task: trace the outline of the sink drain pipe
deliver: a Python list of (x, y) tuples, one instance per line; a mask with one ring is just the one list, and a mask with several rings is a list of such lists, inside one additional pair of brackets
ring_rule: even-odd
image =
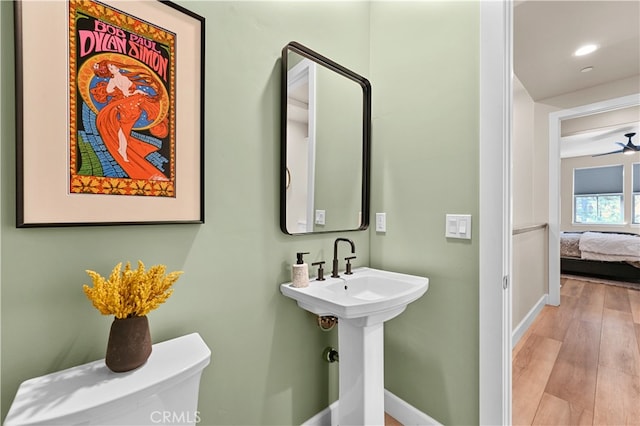
[(322, 355), (323, 359), (324, 360), (329, 363), (339, 362), (339, 354), (337, 350), (335, 348), (331, 347), (326, 347), (328, 348), (325, 348)]
[(318, 316), (317, 319), (317, 323), (320, 328), (324, 331), (329, 331), (333, 329), (337, 323), (338, 322), (338, 318), (334, 316)]

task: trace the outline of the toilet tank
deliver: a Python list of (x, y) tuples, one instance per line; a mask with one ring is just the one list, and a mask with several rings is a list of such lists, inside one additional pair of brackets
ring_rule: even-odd
[(197, 406), (200, 378), (203, 369), (209, 364), (211, 352), (198, 333), (194, 333), (153, 345), (152, 353), (146, 363), (137, 369), (123, 373), (114, 373), (107, 368), (104, 359), (25, 381), (20, 386), (4, 422), (4, 426), (27, 425), (179, 425), (194, 425), (201, 421)]

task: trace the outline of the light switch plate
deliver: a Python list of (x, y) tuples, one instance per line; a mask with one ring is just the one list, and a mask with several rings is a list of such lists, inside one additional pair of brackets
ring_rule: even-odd
[(446, 214), (445, 233), (446, 238), (471, 239), (471, 215), (465, 214)]
[(376, 213), (376, 232), (386, 232), (386, 213)]
[(316, 210), (315, 213), (315, 224), (320, 225), (325, 225), (325, 210)]

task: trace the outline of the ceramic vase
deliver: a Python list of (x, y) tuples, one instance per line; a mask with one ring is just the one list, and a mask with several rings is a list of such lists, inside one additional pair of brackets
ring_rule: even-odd
[(136, 316), (128, 318), (122, 319), (115, 318), (111, 326), (107, 347), (105, 362), (108, 368), (114, 372), (124, 372), (132, 370), (139, 367), (144, 364), (150, 355), (152, 350), (148, 319), (146, 316)]

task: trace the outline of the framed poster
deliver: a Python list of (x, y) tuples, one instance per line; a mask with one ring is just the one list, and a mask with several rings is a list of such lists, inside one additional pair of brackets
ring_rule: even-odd
[(17, 157), (17, 227), (181, 223), (204, 223), (203, 177), (204, 121), (204, 18), (170, 2), (156, 1), (59, 0), (48, 2), (23, 0), (15, 2)]

